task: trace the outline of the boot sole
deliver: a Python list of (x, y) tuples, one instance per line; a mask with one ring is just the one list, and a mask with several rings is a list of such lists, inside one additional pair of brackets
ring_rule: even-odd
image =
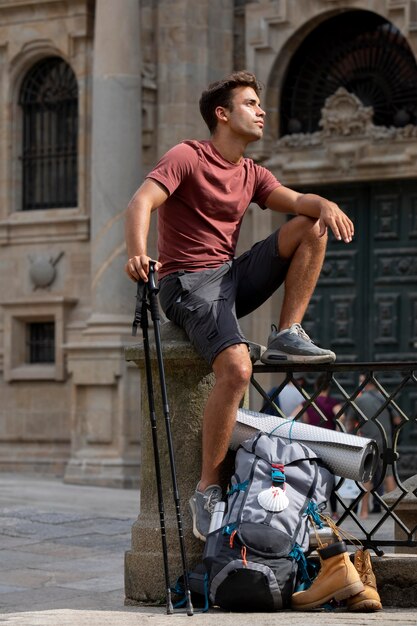
[(339, 601), (344, 600), (359, 593), (364, 590), (364, 586), (362, 582), (358, 581), (347, 586), (335, 592), (330, 593), (320, 598), (315, 601), (304, 604), (292, 605), (293, 610), (306, 610), (316, 608), (327, 602), (332, 599)]
[(382, 609), (382, 604), (376, 600), (368, 600), (364, 600), (354, 604), (350, 604), (348, 603), (347, 607), (349, 611), (354, 612), (367, 612), (378, 611)]

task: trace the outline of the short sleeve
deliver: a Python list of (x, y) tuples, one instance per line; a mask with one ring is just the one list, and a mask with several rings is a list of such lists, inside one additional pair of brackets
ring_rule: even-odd
[(155, 167), (146, 177), (155, 180), (164, 186), (170, 195), (171, 195), (184, 179), (192, 173), (198, 164), (199, 158), (198, 152), (191, 142), (183, 142), (170, 149), (159, 161)]
[(252, 200), (252, 201), (257, 203), (262, 209), (267, 209), (265, 203), (268, 197), (277, 187), (281, 186), (281, 184), (269, 170), (259, 165), (255, 165), (256, 179), (256, 186)]

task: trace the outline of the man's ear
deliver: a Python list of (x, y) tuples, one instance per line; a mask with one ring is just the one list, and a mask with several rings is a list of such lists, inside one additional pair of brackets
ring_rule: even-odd
[(216, 116), (219, 121), (226, 122), (228, 121), (228, 117), (227, 110), (225, 107), (219, 106), (217, 108), (216, 106), (215, 112)]

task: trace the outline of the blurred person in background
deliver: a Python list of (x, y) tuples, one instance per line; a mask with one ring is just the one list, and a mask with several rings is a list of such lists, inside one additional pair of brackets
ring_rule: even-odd
[[(278, 395), (277, 397), (273, 399), (274, 404), (278, 407), (287, 418), (295, 414), (294, 412), (295, 408), (301, 404), (305, 399), (301, 392), (297, 388), (292, 380), (290, 380)], [(260, 412), (266, 414), (279, 416), (279, 414), (272, 404), (268, 403), (266, 399), (261, 408)], [(304, 387), (306, 382), (304, 373), (300, 372), (293, 373), (293, 378), (299, 386)], [(272, 398), (280, 386), (273, 386), (268, 392), (268, 397)]]

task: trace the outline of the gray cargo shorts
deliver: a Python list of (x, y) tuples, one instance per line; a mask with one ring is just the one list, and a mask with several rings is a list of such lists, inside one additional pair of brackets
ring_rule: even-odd
[(200, 355), (211, 364), (221, 351), (234, 344), (247, 343), (237, 320), (254, 311), (268, 299), (284, 281), (290, 262), (280, 258), (277, 244), (278, 230), (264, 240), (254, 244), (250, 250), (217, 268), (195, 272), (178, 272), (172, 273), (161, 279), (159, 285), (159, 298), (162, 309), (168, 318), (185, 330), (191, 342)]

